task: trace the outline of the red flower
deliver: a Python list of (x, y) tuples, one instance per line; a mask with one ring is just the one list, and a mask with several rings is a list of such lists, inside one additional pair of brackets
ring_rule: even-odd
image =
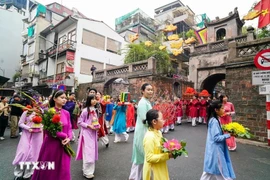
[(54, 114), (54, 116), (52, 117), (52, 121), (55, 125), (56, 124), (60, 122), (60, 114)]
[(39, 116), (34, 116), (32, 119), (33, 122), (37, 124), (41, 123), (42, 122), (42, 118)]
[(31, 105), (28, 105), (22, 110), (25, 111), (32, 109), (32, 106)]

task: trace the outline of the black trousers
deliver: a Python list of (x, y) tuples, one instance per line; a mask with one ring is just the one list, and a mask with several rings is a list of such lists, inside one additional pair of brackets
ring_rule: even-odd
[(3, 137), (5, 132), (5, 130), (8, 124), (8, 116), (4, 116), (2, 112), (2, 115), (0, 117), (0, 137)]

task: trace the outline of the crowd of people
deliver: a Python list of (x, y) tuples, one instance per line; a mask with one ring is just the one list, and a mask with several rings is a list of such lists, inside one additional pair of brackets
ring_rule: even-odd
[[(235, 112), (233, 104), (229, 102), (227, 95), (222, 95), (218, 101), (213, 100), (208, 97), (198, 97), (194, 95), (192, 99), (183, 99), (177, 96), (173, 100), (158, 98), (153, 102), (151, 102), (154, 92), (151, 84), (145, 83), (141, 88), (142, 95), (137, 105), (136, 100), (122, 102), (120, 96), (114, 99), (108, 95), (104, 96), (94, 88), (89, 88), (86, 100), (81, 102), (77, 101), (74, 93), (71, 93), (67, 96), (64, 91), (60, 90), (55, 91), (52, 95), (47, 98), (36, 95), (32, 95), (38, 102), (41, 113), (52, 108), (60, 114), (62, 127), (61, 132), (58, 132), (55, 137), (41, 128), (40, 131), (33, 131), (32, 126), (33, 124), (32, 119), (36, 113), (34, 112), (29, 113), (18, 106), (12, 106), (12, 104), (20, 104), (25, 106), (34, 104), (22, 98), (16, 93), (8, 103), (7, 97), (1, 97), (0, 108), (0, 140), (5, 140), (4, 135), (6, 127), (10, 124), (10, 138), (18, 138), (17, 133), (21, 133), (20, 139), (13, 163), (15, 180), (20, 178), (40, 180), (45, 179), (71, 179), (70, 168), (71, 157), (64, 151), (63, 147), (73, 141), (77, 140), (78, 144), (76, 154), (76, 160), (82, 160), (83, 177), (90, 179), (94, 177), (95, 167), (95, 163), (98, 159), (98, 141), (108, 149), (110, 143), (108, 135), (114, 135), (114, 143), (125, 142), (129, 140), (129, 133), (134, 131), (133, 147), (132, 152), (132, 165), (129, 180), (147, 180), (154, 177), (154, 179), (169, 179), (169, 175), (166, 161), (172, 158), (172, 154), (162, 152), (160, 148), (162, 134), (174, 130), (174, 125), (181, 125), (184, 116), (193, 127), (197, 124), (206, 124), (208, 128), (204, 166), (204, 170), (201, 180), (222, 179), (230, 180), (235, 178), (228, 151), (236, 149), (235, 139), (228, 134), (223, 134), (221, 127), (222, 124), (230, 123)], [(55, 162), (55, 171), (39, 170), (35, 170), (27, 168), (21, 168), (20, 162), (47, 162), (50, 161)], [(75, 136), (74, 129), (80, 129), (78, 138)], [(97, 121), (98, 126), (93, 124)], [(54, 149), (53, 152), (47, 150)]]

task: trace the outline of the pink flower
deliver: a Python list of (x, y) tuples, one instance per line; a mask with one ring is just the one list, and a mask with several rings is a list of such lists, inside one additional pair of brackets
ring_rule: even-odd
[(180, 150), (181, 149), (181, 145), (178, 140), (174, 139), (170, 140), (166, 141), (168, 142), (164, 142), (163, 147), (169, 150), (170, 151), (176, 150)]

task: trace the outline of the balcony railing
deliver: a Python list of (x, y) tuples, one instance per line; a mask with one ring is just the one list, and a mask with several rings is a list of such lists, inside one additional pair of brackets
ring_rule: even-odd
[(74, 75), (73, 73), (63, 72), (64, 73), (60, 73), (56, 74), (55, 81), (54, 80), (54, 75), (48, 76), (45, 78), (39, 79), (39, 84), (46, 84), (50, 86), (54, 85), (53, 84), (70, 86), (74, 86)]
[[(71, 40), (68, 40), (66, 41), (61, 44), (59, 44), (58, 49), (58, 53), (60, 53), (64, 51), (69, 49), (74, 50), (76, 49), (76, 42)], [(53, 56), (56, 55), (57, 50), (57, 46), (53, 46), (47, 50), (49, 56)]]

